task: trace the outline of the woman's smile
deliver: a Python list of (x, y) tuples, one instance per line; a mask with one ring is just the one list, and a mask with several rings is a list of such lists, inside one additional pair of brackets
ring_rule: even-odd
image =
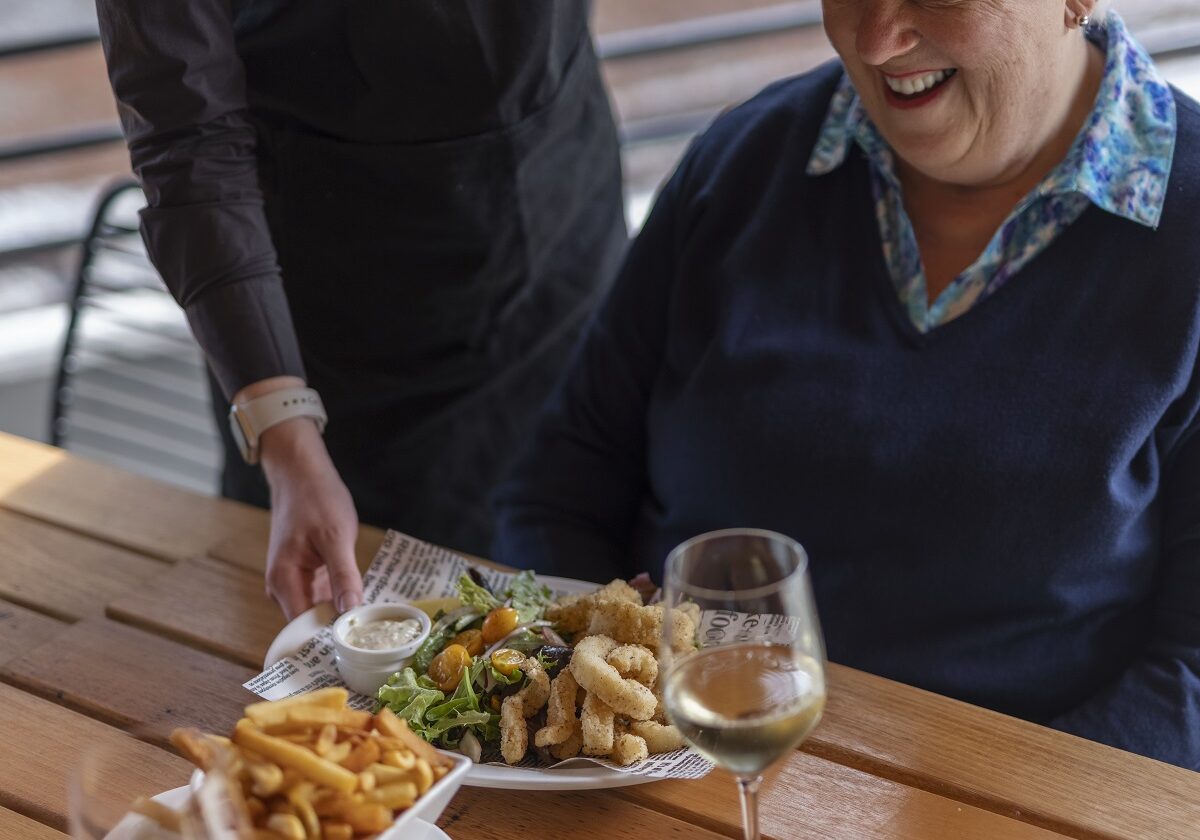
[(891, 106), (898, 109), (911, 109), (923, 106), (933, 101), (945, 90), (958, 72), (955, 68), (933, 70), (924, 70), (898, 75), (883, 73), (885, 101)]

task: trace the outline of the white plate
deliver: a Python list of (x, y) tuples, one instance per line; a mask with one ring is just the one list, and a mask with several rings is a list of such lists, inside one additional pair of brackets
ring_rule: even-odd
[[(580, 761), (574, 766), (555, 768), (536, 769), (483, 764), (473, 766), (463, 781), (464, 785), (490, 788), (532, 790), (575, 790), (619, 787), (649, 782), (655, 779), (638, 774), (621, 772), (592, 762)], [(336, 617), (336, 610), (327, 602), (316, 606), (298, 616), (281, 630), (269, 647), (264, 664), (264, 669), (295, 652)], [(538, 575), (537, 580), (557, 592), (580, 593), (594, 591), (598, 584), (560, 577)]]
[[(133, 814), (126, 816), (103, 840), (139, 840), (144, 830), (149, 827), (148, 819), (139, 815)], [(421, 820), (413, 820), (406, 825), (403, 840), (451, 840), (451, 838), (437, 826)], [(154, 796), (155, 800), (167, 806), (177, 810), (183, 807), (188, 793), (188, 786), (182, 786)], [(389, 837), (386, 832), (381, 837)]]

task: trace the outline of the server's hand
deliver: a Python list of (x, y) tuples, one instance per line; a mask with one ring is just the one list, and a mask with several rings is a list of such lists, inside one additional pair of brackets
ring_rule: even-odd
[(278, 603), (289, 620), (319, 602), (331, 599), (340, 613), (362, 603), (362, 581), (353, 552), (359, 523), (352, 499), (331, 460), (315, 424), (307, 418), (296, 418), (265, 430), (261, 442), (261, 460), (271, 491), (271, 526), (266, 575), (267, 593)]

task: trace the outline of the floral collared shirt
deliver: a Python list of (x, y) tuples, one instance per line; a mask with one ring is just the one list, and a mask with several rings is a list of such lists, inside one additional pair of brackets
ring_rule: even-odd
[(1106, 51), (1104, 74), (1093, 111), (1062, 162), (1012, 210), (979, 257), (929, 305), (924, 271), (913, 227), (904, 207), (902, 189), (895, 170), (893, 153), (870, 120), (847, 74), (836, 90), (807, 168), (808, 175), (819, 176), (833, 171), (845, 161), (852, 143), (857, 143), (870, 162), (871, 178), (885, 261), (901, 300), (918, 331), (925, 332), (960, 316), (1001, 286), (1078, 218), (1090, 204), (1137, 223), (1156, 229), (1161, 213), (1175, 146), (1176, 118), (1174, 97), (1142, 47), (1131, 37), (1119, 15), (1110, 11), (1103, 23), (1094, 25), (1087, 35)]

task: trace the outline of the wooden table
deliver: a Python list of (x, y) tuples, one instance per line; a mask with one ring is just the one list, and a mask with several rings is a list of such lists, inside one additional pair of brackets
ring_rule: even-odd
[[(269, 522), (263, 511), (223, 500), (203, 497), (72, 456), (62, 451), (0, 433), (0, 840), (57, 838), (66, 830), (65, 780), (82, 744), (129, 740), (119, 729), (140, 733), (129, 775), (152, 773), (165, 789), (184, 782), (187, 766), (166, 748), (165, 735), (181, 724), (225, 732), (251, 697), (240, 685), (258, 670), (267, 647), (284, 620), (264, 594), (262, 575)], [(833, 664), (826, 717), (808, 742), (770, 774), (762, 798), (764, 835), (774, 838), (873, 838), (1025, 840), (1200, 837), (1200, 775), (1116, 750)], [(456, 840), (529, 840), (533, 838), (705, 838), (741, 836), (735, 788), (730, 778), (718, 772), (701, 781), (666, 781), (607, 791), (523, 794), (463, 787), (439, 822)], [(364, 527), (357, 552), (364, 569), (383, 534)]]

